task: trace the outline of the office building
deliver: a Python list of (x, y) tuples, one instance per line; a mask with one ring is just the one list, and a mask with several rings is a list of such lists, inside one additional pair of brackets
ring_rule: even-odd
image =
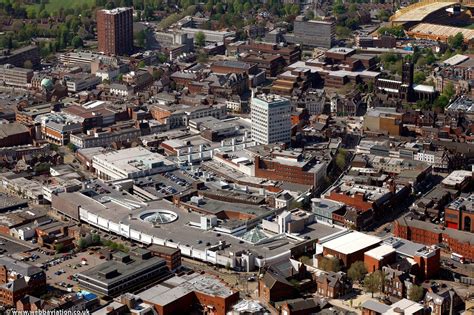
[(316, 47), (327, 48), (331, 48), (335, 40), (335, 22), (331, 21), (322, 21), (308, 20), (303, 16), (298, 16), (294, 22), (294, 41), (299, 44), (303, 46), (312, 48)]
[(10, 64), (7, 64), (0, 67), (0, 83), (2, 80), (5, 85), (10, 86), (22, 88), (27, 88), (33, 76), (33, 70), (29, 69), (22, 68), (16, 67)]
[(252, 139), (260, 144), (267, 144), (280, 142), (289, 143), (291, 139), (291, 106), (288, 99), (272, 94), (265, 95), (264, 94), (252, 97), (251, 104)]
[(97, 15), (98, 50), (104, 54), (115, 55), (130, 54), (133, 50), (133, 9), (131, 8), (122, 7), (109, 10), (98, 10)]
[(146, 284), (165, 279), (169, 277), (169, 271), (164, 260), (158, 257), (152, 255), (149, 251), (141, 249), (137, 249), (128, 254), (121, 252), (117, 252), (113, 254), (113, 259), (100, 264), (78, 274), (78, 278), (81, 288), (95, 292), (104, 295), (111, 296), (115, 296), (125, 292), (129, 292), (142, 287)]

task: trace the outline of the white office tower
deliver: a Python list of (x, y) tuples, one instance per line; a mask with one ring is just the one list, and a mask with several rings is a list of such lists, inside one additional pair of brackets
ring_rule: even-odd
[(284, 143), (289, 143), (291, 139), (291, 106), (288, 99), (272, 94), (262, 94), (258, 95), (253, 95), (251, 101), (251, 107), (252, 139), (259, 144)]

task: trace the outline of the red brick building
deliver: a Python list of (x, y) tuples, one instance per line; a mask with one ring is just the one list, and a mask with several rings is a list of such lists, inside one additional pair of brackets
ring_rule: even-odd
[(381, 270), (383, 266), (385, 266), (395, 262), (396, 258), (396, 253), (395, 249), (389, 246), (385, 245), (381, 245), (370, 250), (364, 253), (364, 263), (368, 272), (373, 272), (377, 270)]
[(407, 216), (395, 221), (394, 228), (394, 235), (398, 237), (427, 245), (435, 245), (441, 243), (445, 244), (449, 247), (451, 251), (461, 255), (468, 259), (474, 260), (474, 234), (469, 232), (461, 231), (443, 227), (427, 222), (414, 219), (408, 216)]
[(332, 256), (340, 260), (345, 267), (350, 267), (355, 261), (364, 261), (364, 253), (374, 248), (379, 246), (382, 240), (377, 237), (354, 231), (352, 231), (322, 244), (323, 248), (323, 256), (325, 257)]
[(131, 54), (133, 51), (133, 8), (116, 8), (111, 10), (101, 10), (97, 11), (97, 22), (98, 50), (104, 54), (113, 55)]
[(326, 272), (328, 273), (323, 273), (316, 278), (317, 288), (317, 293), (321, 296), (331, 298), (338, 298), (348, 293), (351, 288), (351, 286), (347, 278), (344, 273), (340, 272), (336, 273), (337, 272)]
[(258, 288), (258, 295), (261, 300), (267, 303), (279, 301), (292, 298), (296, 296), (296, 291), (293, 285), (286, 280), (286, 278), (272, 271), (272, 269), (268, 269), (265, 273), (263, 277), (259, 279)]
[(321, 161), (321, 157), (315, 155), (284, 150), (279, 151), (273, 150), (268, 151), (260, 147), (258, 148), (254, 159), (255, 171), (255, 177), (265, 178), (271, 180), (288, 182), (306, 185), (315, 187), (319, 187), (326, 174), (327, 164), (325, 161)]
[(153, 305), (157, 313), (161, 315), (187, 314), (193, 311), (200, 313), (206, 314), (225, 315), (239, 299), (239, 292), (228, 288), (227, 285), (220, 280), (211, 276), (202, 274), (191, 274), (178, 277), (174, 277), (139, 294), (140, 298), (145, 302)]
[(474, 231), (474, 211), (473, 207), (474, 195), (467, 197), (459, 197), (449, 204), (445, 209), (445, 223), (448, 228), (452, 228), (473, 233)]
[(17, 301), (21, 299), (26, 295), (39, 294), (46, 288), (46, 276), (43, 270), (24, 262), (18, 261), (10, 257), (5, 256), (0, 258), (0, 305), (15, 306)]
[(167, 266), (170, 270), (174, 270), (180, 267), (181, 265), (181, 250), (178, 248), (173, 248), (155, 244), (150, 247), (147, 249), (151, 251), (153, 255), (157, 256), (165, 260)]

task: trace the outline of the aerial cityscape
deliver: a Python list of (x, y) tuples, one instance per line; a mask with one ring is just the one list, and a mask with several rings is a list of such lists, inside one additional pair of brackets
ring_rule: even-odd
[(474, 0), (0, 0), (0, 314), (179, 315), (183, 314), (244, 315), (282, 314), (361, 315), (474, 315)]

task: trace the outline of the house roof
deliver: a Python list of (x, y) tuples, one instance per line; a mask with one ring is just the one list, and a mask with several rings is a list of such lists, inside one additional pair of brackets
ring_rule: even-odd
[(269, 268), (265, 273), (263, 277), (263, 279), (265, 286), (271, 289), (275, 284), (279, 282), (285, 284), (289, 286), (292, 286), (284, 277), (271, 268)]

